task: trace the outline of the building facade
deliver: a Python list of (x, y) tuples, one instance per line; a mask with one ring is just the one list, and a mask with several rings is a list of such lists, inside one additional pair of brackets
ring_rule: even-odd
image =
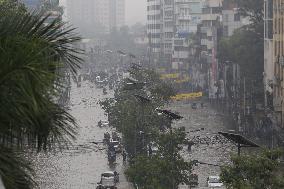
[(149, 41), (149, 50), (152, 54), (153, 64), (158, 67), (161, 67), (169, 69), (177, 69), (184, 68), (186, 63), (188, 63), (188, 59), (189, 43), (188, 39), (190, 34), (197, 32), (197, 26), (201, 20), (201, 9), (203, 0), (148, 0), (147, 11), (147, 30)]
[(217, 95), (218, 70), (217, 49), (218, 40), (220, 39), (220, 32), (222, 29), (221, 20), (222, 22), (222, 6), (223, 0), (205, 0), (203, 5), (201, 19), (200, 34), (201, 56), (203, 60), (207, 63), (208, 70), (208, 74), (207, 78), (208, 82), (208, 95), (210, 99), (217, 98), (216, 93)]
[(31, 11), (36, 10), (42, 5), (43, 1), (41, 0), (21, 0), (21, 2), (25, 4), (25, 5), (28, 9), (29, 10)]
[(150, 60), (150, 64), (151, 64), (155, 67), (157, 66), (161, 53), (161, 23), (162, 25), (161, 18), (161, 13), (162, 15), (161, 6), (161, 0), (147, 0), (147, 34), (149, 43), (148, 48)]
[(272, 98), (273, 89), (274, 71), (273, 50), (273, 0), (264, 0), (264, 73), (263, 77), (264, 81), (265, 105), (266, 108), (272, 109), (273, 105), (274, 104), (270, 102), (274, 99), (270, 99)]
[(284, 0), (273, 0), (273, 52), (274, 74), (273, 96), (273, 98), (274, 111), (275, 111), (277, 119), (277, 121), (282, 128), (284, 127), (284, 116), (283, 112), (284, 108), (284, 83), (283, 79), (284, 69)]
[(112, 29), (118, 29), (125, 24), (125, 0), (86, 0), (82, 1), (74, 0), (67, 0), (67, 17), (70, 22), (73, 26), (77, 27), (80, 33), (85, 37), (93, 37), (96, 35), (106, 34), (111, 32)]
[(203, 3), (199, 0), (176, 0), (175, 3), (174, 14), (175, 12), (174, 25), (175, 23), (174, 30), (174, 34), (172, 52), (172, 69), (182, 69), (189, 70), (189, 46), (191, 41), (190, 37), (197, 32), (197, 27), (199, 23), (200, 25), (201, 20), (202, 8)]
[(248, 25), (249, 23), (249, 19), (248, 17), (244, 17), (240, 15), (237, 3), (229, 1), (223, 1), (222, 20), (223, 31), (222, 34), (224, 37), (228, 37), (232, 36), (235, 30), (240, 28), (245, 25)]

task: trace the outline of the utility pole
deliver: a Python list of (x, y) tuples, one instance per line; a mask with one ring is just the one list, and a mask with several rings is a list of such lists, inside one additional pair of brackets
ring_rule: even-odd
[(244, 115), (245, 117), (246, 111), (246, 81), (245, 76), (243, 82), (244, 86), (244, 90), (243, 101), (243, 107)]
[(244, 88), (243, 103), (243, 111), (244, 121), (245, 121), (243, 125), (244, 126), (243, 130), (246, 131), (246, 117), (245, 119), (246, 113), (246, 79), (245, 76), (243, 82)]

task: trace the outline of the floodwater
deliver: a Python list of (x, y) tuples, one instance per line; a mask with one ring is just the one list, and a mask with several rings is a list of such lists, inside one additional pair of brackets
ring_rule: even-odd
[[(229, 164), (230, 155), (232, 152), (236, 152), (235, 146), (230, 142), (219, 135), (218, 134), (219, 131), (227, 131), (229, 130), (225, 115), (219, 113), (213, 108), (208, 104), (205, 105), (208, 107), (201, 108), (201, 105), (199, 103), (197, 109), (192, 109), (190, 103), (182, 102), (178, 102), (168, 107), (174, 112), (179, 112), (183, 119), (174, 123), (173, 127), (185, 127), (187, 134), (187, 138), (195, 143), (192, 147), (191, 151), (189, 152), (186, 145), (181, 153), (184, 158), (188, 161), (193, 160), (198, 160), (198, 161), (207, 164), (199, 164), (196, 166), (194, 166), (193, 173), (197, 174), (199, 178), (199, 186), (195, 188), (207, 188), (207, 176), (218, 176), (220, 173), (220, 166)], [(188, 188), (186, 187), (179, 187), (182, 188)]]
[[(100, 100), (114, 95), (108, 90), (109, 94), (103, 95), (102, 89), (96, 88), (95, 84), (87, 81), (83, 81), (80, 88), (74, 82), (71, 91), (71, 113), (77, 120), (79, 127), (79, 131), (77, 139), (69, 149), (64, 149), (60, 152), (40, 153), (32, 157), (40, 189), (94, 189), (99, 181), (101, 172), (112, 170), (116, 170), (120, 175), (120, 182), (118, 186), (119, 189), (128, 189), (132, 188), (123, 175), (124, 166), (122, 162), (122, 158), (118, 155), (117, 164), (113, 165), (109, 165), (107, 159), (106, 148), (102, 143), (104, 132), (111, 132), (110, 128), (101, 128), (97, 127), (98, 121), (107, 119), (98, 103)], [(183, 157), (188, 161), (193, 160), (198, 160), (202, 162), (217, 165), (224, 165), (229, 163), (229, 155), (236, 150), (232, 144), (220, 138), (215, 137), (218, 131), (227, 131), (226, 123), (223, 115), (218, 113), (211, 107), (203, 108), (199, 107), (195, 110), (191, 109), (190, 103), (178, 102), (170, 105), (168, 108), (175, 112), (178, 112), (185, 118), (174, 123), (173, 127), (185, 127), (188, 133), (187, 137), (197, 143), (192, 148), (190, 153), (185, 145), (182, 153)], [(220, 169), (218, 166), (200, 165), (195, 166), (193, 172), (199, 175), (199, 186), (196, 188), (207, 188), (206, 177), (220, 174)], [(199, 129), (204, 127), (204, 131)], [(183, 186), (182, 188), (189, 188)]]
[(34, 156), (33, 160), (37, 177), (36, 180), (38, 181), (40, 189), (92, 189), (96, 188), (97, 184), (100, 180), (100, 174), (105, 171), (112, 170), (116, 170), (120, 175), (120, 180), (121, 182), (117, 188), (129, 189), (129, 185), (123, 175), (123, 168), (122, 159), (119, 155), (115, 165), (109, 165), (107, 160), (106, 147), (102, 143), (103, 137), (105, 132), (111, 132), (109, 128), (101, 128), (97, 127), (98, 120), (105, 120), (106, 118), (103, 111), (98, 104), (99, 100), (112, 96), (114, 94), (103, 95), (102, 89), (99, 89), (92, 83), (85, 80), (79, 88), (74, 82), (71, 91), (71, 113), (77, 120), (79, 127), (79, 131), (76, 142), (75, 140), (73, 145), (68, 149), (64, 149), (60, 152), (42, 153)]

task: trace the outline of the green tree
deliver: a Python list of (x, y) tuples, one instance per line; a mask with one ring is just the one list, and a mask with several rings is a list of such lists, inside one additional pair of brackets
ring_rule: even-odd
[[(150, 70), (134, 67), (129, 70), (132, 78), (140, 83), (146, 83), (145, 88), (134, 88), (130, 90), (126, 88), (128, 80), (123, 81), (120, 86), (116, 91), (113, 99), (107, 99), (99, 103), (108, 115), (109, 120), (111, 125), (123, 134), (123, 140), (128, 153), (132, 158), (136, 154), (145, 152), (145, 146), (150, 142), (150, 138), (155, 137), (161, 124), (166, 124), (162, 118), (157, 113), (155, 109), (162, 106), (169, 101), (170, 97), (175, 94), (172, 88), (163, 82), (156, 73)], [(144, 136), (143, 144), (136, 138), (143, 137), (139, 132), (141, 131), (146, 134), (151, 133), (151, 136)], [(143, 102), (138, 98), (135, 95), (143, 96), (149, 99), (149, 102)]]
[(281, 155), (280, 151), (267, 151), (269, 152), (264, 152), (258, 155), (249, 155), (235, 156), (231, 157), (232, 165), (222, 167), (221, 177), (225, 184), (229, 189), (277, 189), (284, 188), (284, 177), (283, 172), (280, 171), (280, 164), (278, 159)]
[(239, 12), (240, 14), (249, 18), (251, 23), (235, 31), (231, 37), (221, 39), (218, 44), (218, 57), (221, 62), (232, 61), (240, 66), (241, 70), (242, 77), (245, 77), (247, 80), (252, 82), (251, 84), (254, 89), (254, 96), (256, 97), (257, 101), (262, 102), (263, 96), (263, 76), (264, 68), (263, 64), (264, 60), (264, 50), (263, 29), (264, 25), (263, 18), (263, 3), (261, 3), (257, 0), (226, 0), (229, 1), (233, 1), (237, 3), (239, 7)]
[(263, 22), (263, 3), (259, 3), (261, 2), (258, 0), (226, 0), (229, 1), (235, 1), (240, 8), (239, 12), (242, 13), (240, 14), (246, 17), (249, 17), (251, 22), (254, 24), (258, 24)]
[(177, 188), (179, 184), (184, 183), (189, 184), (192, 166), (192, 162), (187, 162), (180, 156), (179, 152), (181, 149), (180, 145), (184, 143), (185, 134), (177, 130), (172, 131), (174, 132), (165, 133), (161, 134), (157, 139), (158, 149), (159, 147), (157, 154), (150, 156), (139, 156), (133, 160), (135, 162), (126, 170), (126, 174), (132, 183), (136, 183), (139, 187), (147, 189), (168, 189)]
[(63, 67), (70, 70), (74, 74), (80, 63), (81, 59), (77, 57), (79, 51), (72, 46), (72, 42), (77, 42), (80, 38), (73, 34), (73, 29), (66, 27), (59, 19), (55, 19), (52, 23), (46, 25), (45, 22), (48, 18), (37, 14), (32, 15), (27, 12), (22, 5), (11, 1), (0, 1), (0, 63), (1, 63), (0, 76), (0, 174), (7, 189), (13, 189), (17, 188), (24, 189), (32, 188), (36, 184), (33, 180), (33, 173), (29, 163), (22, 158), (21, 150), (27, 147), (39, 151), (67, 144), (75, 138), (77, 126), (73, 117), (69, 114), (67, 109), (58, 105), (55, 100), (60, 96), (61, 87), (65, 87), (58, 70)]

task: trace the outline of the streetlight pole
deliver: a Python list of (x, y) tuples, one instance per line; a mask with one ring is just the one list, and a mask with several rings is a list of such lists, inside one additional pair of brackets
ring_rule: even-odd
[(170, 132), (171, 140), (170, 138), (171, 146), (170, 144), (171, 148), (171, 155), (172, 171), (171, 169), (172, 177), (172, 189), (175, 189), (175, 183), (176, 185), (174, 178), (173, 172), (174, 168), (173, 166), (175, 165), (173, 165), (174, 153), (172, 137), (173, 136), (172, 125), (172, 121), (175, 120), (179, 120), (183, 118), (183, 117), (179, 115), (167, 110), (163, 110), (156, 108), (156, 111), (163, 114), (169, 119), (170, 123)]

